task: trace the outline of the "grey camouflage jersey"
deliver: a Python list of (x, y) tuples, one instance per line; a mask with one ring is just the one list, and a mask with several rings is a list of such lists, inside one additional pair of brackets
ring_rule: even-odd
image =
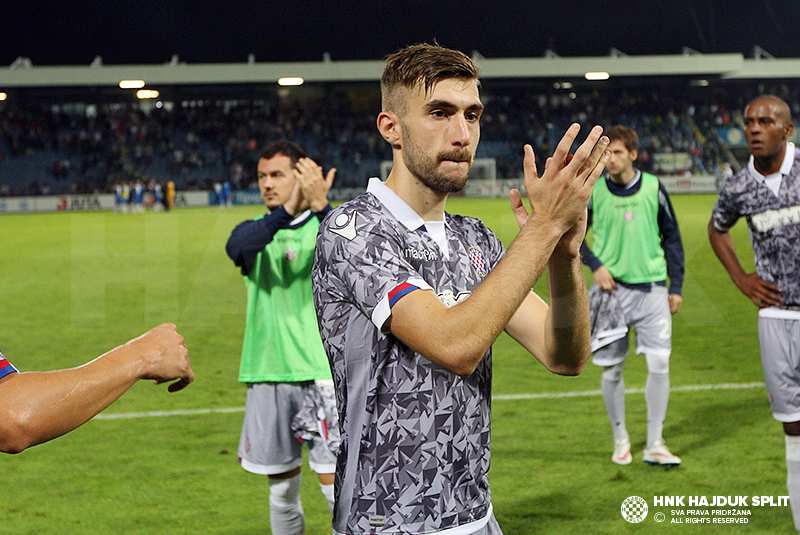
[[(741, 216), (746, 218), (755, 257), (756, 272), (764, 280), (777, 285), (782, 290), (783, 302), (779, 307), (791, 310), (800, 310), (800, 150), (795, 148), (790, 172), (784, 174), (777, 197), (764, 182), (755, 178), (750, 165), (744, 168), (724, 184), (712, 213), (713, 224), (720, 230), (729, 230)], [(793, 145), (787, 145), (787, 151), (792, 149)]]
[(491, 350), (485, 355), (475, 372), (465, 379), (446, 371), (379, 329), (389, 316), (391, 304), (411, 290), (432, 289), (448, 307), (465, 299), (505, 254), (499, 239), (477, 219), (446, 214), (449, 258), (445, 257), (425, 228), (409, 228), (372, 193), (367, 193), (335, 209), (320, 227), (312, 278), (321, 336), (332, 368), (342, 432), (336, 475), (336, 504), (333, 526), (336, 533), (428, 534), (482, 520), (490, 510), (491, 496), (487, 474), (490, 462)]

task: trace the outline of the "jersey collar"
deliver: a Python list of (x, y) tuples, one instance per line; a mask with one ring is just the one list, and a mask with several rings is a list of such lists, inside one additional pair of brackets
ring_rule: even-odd
[(376, 197), (392, 214), (397, 219), (410, 230), (416, 230), (425, 226), (425, 221), (401, 198), (378, 178), (372, 177), (369, 181), (367, 191)]
[(312, 210), (308, 209), (295, 217), (290, 223), (290, 227), (297, 227), (301, 226), (313, 215)]
[(754, 157), (751, 155), (749, 159), (748, 168), (750, 174), (756, 181), (761, 182), (768, 178), (786, 175), (790, 173), (794, 162), (795, 154), (795, 144), (787, 141), (785, 155), (779, 172), (767, 177), (758, 172), (754, 166)]

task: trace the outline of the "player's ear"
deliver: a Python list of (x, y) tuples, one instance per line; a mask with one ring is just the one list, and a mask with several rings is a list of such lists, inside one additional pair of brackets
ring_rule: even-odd
[(636, 161), (638, 158), (638, 150), (636, 149), (634, 149), (630, 151), (631, 162), (632, 161)]
[(377, 118), (377, 126), (379, 131), (386, 141), (390, 143), (394, 149), (401, 149), (402, 133), (399, 118), (394, 112), (388, 111), (382, 111)]
[(785, 128), (785, 139), (788, 139), (791, 135), (794, 129), (793, 123), (789, 122), (788, 122)]

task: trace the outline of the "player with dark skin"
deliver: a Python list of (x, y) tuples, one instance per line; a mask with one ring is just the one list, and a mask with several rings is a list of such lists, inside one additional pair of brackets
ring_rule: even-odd
[[(786, 103), (774, 97), (766, 96), (753, 100), (745, 109), (744, 124), (745, 138), (752, 154), (754, 166), (758, 172), (765, 176), (778, 172), (786, 154), (787, 140), (792, 133), (791, 113)], [(778, 306), (782, 303), (781, 288), (762, 279), (756, 272), (746, 273), (740, 262), (730, 233), (718, 230), (711, 221), (708, 226), (708, 235), (713, 249), (727, 271), (735, 285), (759, 308)], [(786, 435), (800, 436), (800, 422), (783, 422)]]

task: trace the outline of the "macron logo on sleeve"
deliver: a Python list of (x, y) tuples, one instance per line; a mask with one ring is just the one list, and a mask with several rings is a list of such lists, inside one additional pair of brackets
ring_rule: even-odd
[(352, 212), (349, 216), (345, 213), (338, 214), (335, 219), (330, 229), (332, 232), (350, 241), (354, 239), (356, 235), (356, 231), (355, 227), (356, 221), (356, 216), (357, 212)]

